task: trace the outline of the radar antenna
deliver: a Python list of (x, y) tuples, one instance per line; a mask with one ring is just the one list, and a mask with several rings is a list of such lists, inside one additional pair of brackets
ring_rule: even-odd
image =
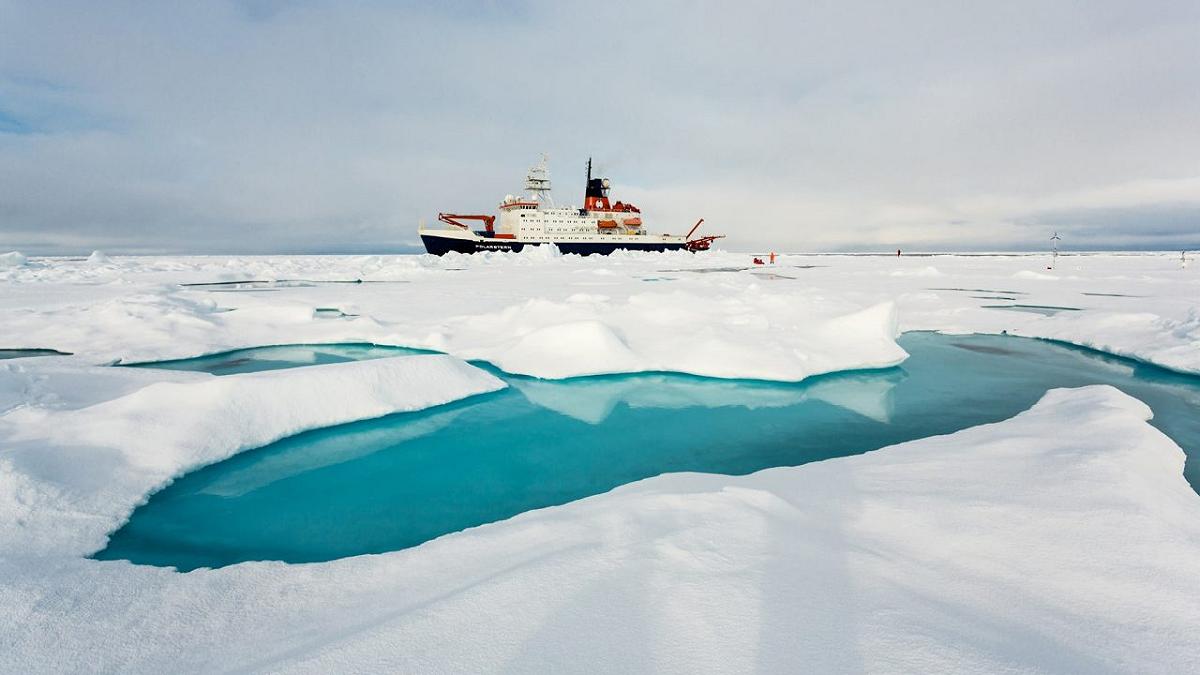
[(542, 153), (540, 162), (529, 170), (526, 179), (525, 187), (535, 199), (553, 206), (554, 202), (551, 193), (551, 185), (550, 174), (547, 166), (548, 158), (547, 153)]

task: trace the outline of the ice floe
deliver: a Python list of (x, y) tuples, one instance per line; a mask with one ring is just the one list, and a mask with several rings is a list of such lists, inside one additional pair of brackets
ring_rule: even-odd
[(17, 408), (0, 417), (0, 486), (0, 550), (28, 555), (66, 554), (87, 555), (102, 547), (108, 534), (151, 492), (181, 473), (304, 430), (427, 407), (504, 387), (503, 382), (481, 370), (445, 355), (423, 355), (218, 377), (174, 372), (175, 382), (156, 374), (157, 381), (112, 399), (82, 407), (60, 409), (32, 406)]

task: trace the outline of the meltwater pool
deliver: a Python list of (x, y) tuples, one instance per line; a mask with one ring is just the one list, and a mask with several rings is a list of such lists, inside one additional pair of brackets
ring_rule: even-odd
[[(315, 561), (408, 548), (445, 534), (608, 491), (620, 485), (664, 473), (686, 471), (744, 474), (770, 467), (798, 465), (1009, 418), (1034, 404), (1048, 388), (1108, 383), (1146, 402), (1155, 410), (1154, 424), (1190, 453), (1200, 452), (1200, 378), (1053, 342), (1004, 336), (955, 336), (909, 332), (899, 340), (912, 357), (899, 367), (822, 376), (797, 384), (714, 379), (658, 373), (548, 381), (507, 375), (481, 363), (509, 383), (509, 389), (434, 408), (302, 433), (185, 475), (149, 499), (96, 557), (191, 569), (256, 560)], [(150, 366), (228, 373), (408, 354), (414, 351), (368, 345), (271, 347)], [(1200, 484), (1199, 461), (1189, 461), (1185, 475), (1194, 487)], [(1065, 425), (1062, 434), (1079, 432)]]

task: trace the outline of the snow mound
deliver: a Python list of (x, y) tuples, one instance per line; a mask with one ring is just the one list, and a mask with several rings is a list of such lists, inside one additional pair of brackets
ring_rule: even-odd
[(644, 363), (610, 327), (600, 321), (584, 320), (539, 328), (521, 337), (511, 346), (494, 355), (491, 363), (510, 373), (534, 375), (545, 378), (563, 378), (576, 375), (621, 372), (634, 372), (644, 369)]
[(423, 408), (504, 387), (503, 382), (483, 371), (444, 354), (400, 357), (222, 377), (187, 377), (184, 381), (155, 383), (118, 398), (75, 410), (17, 409), (0, 418), (0, 439), (7, 438), (0, 460), (0, 484), (13, 487), (0, 492), (0, 550), (30, 553), (66, 552), (84, 556), (103, 547), (107, 534), (118, 526), (147, 494), (182, 473), (305, 430)]
[(810, 376), (841, 370), (893, 366), (908, 356), (894, 341), (898, 334), (895, 306), (889, 302), (847, 312), (841, 304), (832, 309), (800, 296), (764, 293), (753, 287), (716, 297), (683, 292), (633, 294), (623, 303), (610, 302), (605, 296), (571, 295), (566, 302), (532, 300), (491, 313), (455, 319), (423, 345), (471, 359), (484, 359), (510, 372), (544, 378), (553, 378), (649, 370), (681, 372), (711, 377), (798, 381)]
[(13, 251), (6, 253), (0, 254), (0, 269), (5, 268), (22, 267), (28, 265), (28, 258), (23, 254), (17, 251)]
[(109, 256), (102, 251), (98, 250), (94, 250), (87, 258), (87, 263), (94, 265), (102, 265), (111, 263)]

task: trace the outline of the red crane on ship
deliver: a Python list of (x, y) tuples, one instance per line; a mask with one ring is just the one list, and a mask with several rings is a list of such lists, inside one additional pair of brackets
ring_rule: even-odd
[(496, 217), (493, 215), (459, 214), (439, 213), (438, 216), (439, 221), (465, 229), (470, 230), (469, 226), (465, 223), (459, 221), (462, 220), (476, 220), (484, 222), (486, 231), (490, 235), (494, 234), (494, 222)]
[(686, 240), (685, 247), (688, 251), (695, 252), (709, 250), (712, 243), (718, 239), (722, 238), (726, 235), (712, 235), (691, 239), (691, 237), (704, 221), (701, 217), (685, 237)]

